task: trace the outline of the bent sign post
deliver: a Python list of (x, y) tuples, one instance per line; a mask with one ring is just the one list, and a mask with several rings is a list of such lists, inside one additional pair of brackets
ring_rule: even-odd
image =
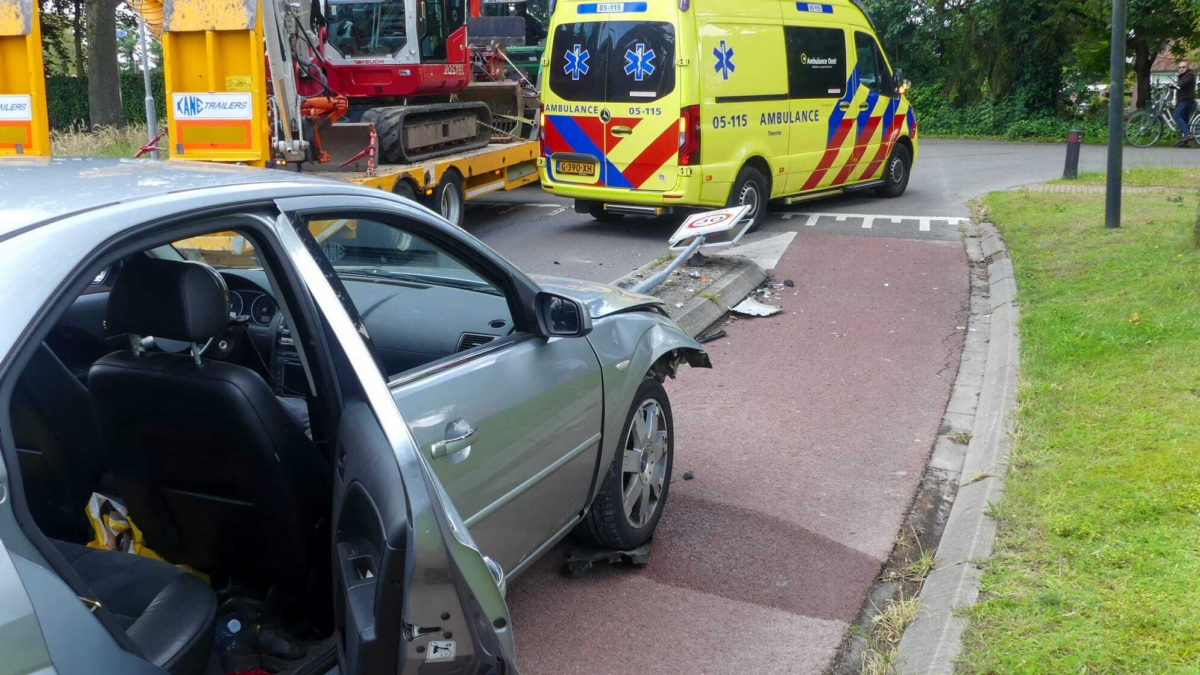
[(687, 219), (672, 236), (669, 241), (670, 251), (681, 253), (662, 271), (647, 279), (632, 289), (635, 293), (648, 293), (659, 285), (694, 253), (702, 248), (718, 248), (736, 245), (753, 222), (745, 217), (753, 208), (748, 205), (695, 214)]

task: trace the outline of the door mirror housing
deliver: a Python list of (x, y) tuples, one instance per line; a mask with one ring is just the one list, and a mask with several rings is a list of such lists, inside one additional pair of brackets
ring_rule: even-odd
[(535, 302), (535, 310), (541, 335), (546, 338), (557, 337), (584, 337), (592, 331), (592, 323), (590, 315), (583, 303), (577, 300), (549, 293), (538, 293)]
[(892, 80), (896, 87), (895, 94), (897, 96), (902, 96), (906, 94), (911, 84), (905, 80), (903, 71), (900, 68), (894, 71)]

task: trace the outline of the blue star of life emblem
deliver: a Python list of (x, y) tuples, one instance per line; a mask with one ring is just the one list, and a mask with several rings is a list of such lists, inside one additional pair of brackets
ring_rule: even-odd
[(575, 44), (572, 51), (566, 52), (566, 64), (564, 68), (564, 72), (572, 77), (572, 80), (577, 81), (583, 76), (587, 75), (590, 69), (588, 62), (590, 59), (590, 52), (587, 50), (583, 50), (581, 45)]
[(641, 82), (648, 76), (653, 75), (657, 67), (653, 63), (656, 57), (654, 50), (646, 50), (645, 44), (639, 43), (633, 49), (627, 50), (625, 57), (626, 61), (625, 72), (626, 75), (633, 75), (636, 82)]
[(736, 67), (733, 61), (735, 53), (733, 48), (727, 46), (726, 41), (721, 40), (719, 48), (714, 48), (713, 52), (717, 60), (715, 67), (716, 72), (722, 75), (724, 80), (729, 80), (730, 73), (736, 72)]

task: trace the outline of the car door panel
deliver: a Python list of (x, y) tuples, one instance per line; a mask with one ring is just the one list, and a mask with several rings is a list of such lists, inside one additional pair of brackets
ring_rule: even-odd
[[(295, 297), (291, 324), (312, 352), (325, 357), (318, 371), (330, 380), (323, 392), (340, 411), (334, 437), (331, 557), (334, 575), (334, 615), (338, 638), (339, 672), (348, 675), (428, 672), (427, 666), (435, 650), (440, 655), (437, 672), (517, 672), (510, 614), (504, 602), (499, 570), (481, 554), (453, 504), (421, 455), (388, 389), (353, 305), (344, 305), (345, 289), (302, 219), (282, 215), (275, 221), (275, 230), (313, 304), (311, 321), (304, 311), (308, 303)], [(289, 201), (281, 200), (278, 205), (287, 213)], [(315, 342), (316, 333), (326, 336), (324, 343)]]
[[(508, 344), (411, 382), (393, 386), (393, 396), (417, 442), (484, 553), (510, 571), (583, 510), (593, 480), (599, 448), (603, 401), (599, 362), (586, 338), (544, 340), (528, 337), (514, 337)], [(434, 445), (458, 433), (452, 425), (462, 421), (475, 433), (467, 447), (434, 459)]]

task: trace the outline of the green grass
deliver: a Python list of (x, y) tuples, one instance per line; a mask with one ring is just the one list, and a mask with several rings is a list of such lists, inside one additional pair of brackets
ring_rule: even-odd
[[(1123, 186), (1128, 187), (1165, 187), (1189, 189), (1200, 189), (1200, 169), (1190, 168), (1186, 169), (1151, 167), (1136, 167), (1123, 171)], [(1105, 172), (1081, 172), (1077, 180), (1056, 179), (1048, 182), (1056, 184), (1073, 184), (1104, 185), (1107, 177)]]
[(973, 608), (960, 672), (979, 674), (1068, 674), (1159, 675), (1200, 672), (1200, 251), (1190, 246), (1197, 205), (1193, 198), (1175, 204), (1158, 195), (1126, 195), (1123, 229), (1105, 230), (1103, 195), (1009, 193), (991, 194), (984, 202), (1007, 241), (1016, 271), (1021, 309), (1022, 354), (1016, 437), (1004, 500), (988, 510), (1000, 521), (995, 555), (985, 566), (981, 602)]
[[(79, 156), (102, 157), (120, 157), (131, 158), (148, 140), (146, 124), (130, 124), (124, 127), (99, 127), (89, 130), (81, 128), (74, 128), (66, 130), (55, 130), (51, 132), (52, 155), (70, 157)], [(159, 147), (167, 148), (166, 138), (160, 140)], [(165, 159), (166, 151), (159, 155)]]

